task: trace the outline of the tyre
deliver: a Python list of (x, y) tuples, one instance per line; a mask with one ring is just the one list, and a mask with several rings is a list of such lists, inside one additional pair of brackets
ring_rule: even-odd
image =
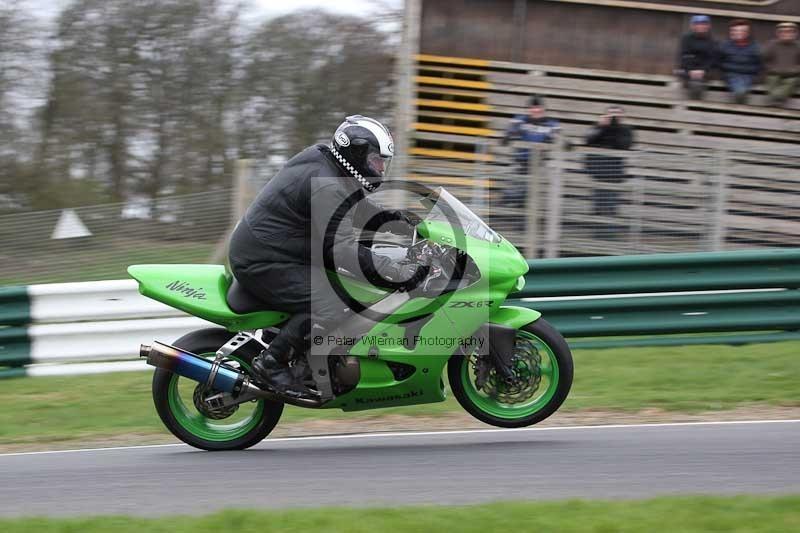
[[(284, 407), (282, 402), (259, 399), (241, 404), (231, 413), (219, 413), (212, 417), (196, 409), (194, 399), (199, 383), (158, 367), (153, 375), (152, 390), (155, 407), (163, 423), (177, 438), (194, 447), (209, 451), (240, 450), (253, 446), (263, 440), (277, 425)], [(210, 328), (190, 333), (175, 341), (174, 346), (205, 357), (213, 358), (216, 351), (232, 337), (232, 333), (220, 328)], [(227, 360), (228, 364), (248, 369), (253, 359), (260, 351), (260, 346), (253, 341), (238, 350)]]
[[(542, 318), (518, 330), (515, 344), (514, 371), (517, 381), (513, 386), (505, 385), (496, 379), (494, 367), (487, 370), (480, 367), (486, 363), (481, 362), (476, 354), (465, 355), (456, 354), (448, 361), (448, 376), (451, 388), (459, 404), (474, 417), (488, 424), (500, 427), (511, 428), (530, 426), (547, 418), (559, 408), (569, 393), (573, 377), (573, 361), (569, 347), (559, 332)], [(486, 377), (485, 382), (480, 388), (475, 384), (479, 371)]]

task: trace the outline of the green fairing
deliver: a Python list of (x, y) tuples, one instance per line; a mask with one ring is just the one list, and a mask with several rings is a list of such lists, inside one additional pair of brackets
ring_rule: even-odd
[(286, 320), (289, 316), (284, 313), (272, 311), (262, 311), (240, 315), (231, 310), (226, 301), (226, 294), (232, 280), (231, 276), (222, 265), (198, 265), (164, 264), (162, 265), (135, 265), (128, 268), (128, 274), (139, 282), (139, 290), (141, 294), (198, 317), (220, 325), (231, 331), (238, 331), (270, 327)]
[(529, 267), (527, 261), (509, 241), (503, 239), (498, 243), (492, 243), (464, 235), (464, 233), (441, 221), (425, 221), (417, 228), (420, 235), (434, 242), (441, 244), (458, 248), (467, 252), (476, 264), (484, 277), (494, 287), (505, 292), (504, 297), (513, 290), (517, 278), (528, 273)]
[[(539, 319), (541, 314), (528, 308), (501, 306), (508, 294), (514, 291), (519, 278), (528, 272), (528, 263), (511, 243), (495, 234), (489, 238), (476, 238), (475, 232), (454, 230), (449, 223), (439, 220), (424, 220), (417, 228), (419, 235), (429, 241), (464, 251), (481, 276), (476, 281), (433, 299), (418, 297), (410, 300), (389, 317), (358, 338), (345, 340), (350, 354), (359, 357), (361, 378), (356, 388), (327, 402), (322, 408), (338, 408), (349, 411), (444, 401), (445, 393), (442, 375), (447, 362), (464, 342), (465, 353), (474, 347), (469, 344), (478, 341), (473, 335), (486, 323), (499, 324), (518, 329)], [(129, 267), (129, 274), (139, 281), (142, 294), (199, 317), (221, 325), (232, 331), (258, 329), (278, 324), (289, 317), (282, 313), (267, 311), (238, 316), (225, 303), (225, 294), (232, 279), (221, 265), (141, 265)], [(383, 298), (388, 292), (356, 281), (331, 274), (351, 296), (365, 304), (371, 304)], [(398, 381), (388, 363), (400, 363), (414, 368), (413, 374)], [(423, 324), (414, 324), (415, 316)]]
[(515, 329), (519, 329), (526, 325), (536, 321), (542, 316), (541, 313), (532, 309), (514, 306), (501, 306), (490, 317), (489, 321), (494, 324), (501, 324)]
[[(516, 329), (539, 318), (540, 314), (530, 309), (501, 306), (517, 279), (528, 271), (528, 264), (514, 246), (504, 239), (497, 244), (469, 237), (440, 221), (427, 221), (417, 228), (421, 236), (438, 243), (456, 247), (467, 252), (483, 276), (478, 281), (460, 290), (440, 296), (435, 301), (419, 298), (410, 301), (398, 310), (395, 315), (425, 316), (433, 308), (433, 316), (411, 339), (405, 338), (406, 327), (386, 321), (378, 324), (351, 348), (350, 354), (361, 356), (361, 381), (355, 390), (336, 398), (324, 406), (341, 408), (346, 411), (443, 401), (445, 397), (441, 376), (447, 361), (459, 347), (453, 340), (465, 339), (469, 342), (473, 334), (486, 322), (506, 324)], [(386, 362), (404, 363), (417, 368), (411, 377), (401, 381), (395, 380)], [(481, 303), (492, 302), (478, 311), (473, 307), (453, 307), (455, 302)], [(413, 344), (414, 336), (434, 342), (438, 339), (448, 340), (443, 345)], [(374, 345), (375, 358), (366, 357)]]
[[(448, 360), (460, 346), (451, 344), (452, 339), (468, 339), (485, 322), (505, 325), (517, 329), (538, 319), (541, 315), (535, 311), (524, 308), (498, 306), (485, 314), (473, 312), (474, 317), (458, 316), (460, 320), (451, 322), (448, 314), (453, 314), (454, 309), (448, 309), (449, 313), (438, 312), (420, 331), (418, 336), (433, 341), (438, 338), (448, 341), (440, 345), (424, 345), (420, 343), (414, 346), (404, 338), (405, 328), (395, 324), (379, 324), (351, 349), (350, 354), (361, 356), (361, 381), (356, 389), (336, 398), (324, 407), (337, 407), (346, 411), (443, 401), (445, 397), (441, 375)], [(411, 377), (402, 381), (396, 381), (387, 365), (389, 361), (411, 365), (418, 368)], [(377, 347), (377, 358), (366, 357), (372, 345)], [(459, 302), (467, 299), (459, 295)]]

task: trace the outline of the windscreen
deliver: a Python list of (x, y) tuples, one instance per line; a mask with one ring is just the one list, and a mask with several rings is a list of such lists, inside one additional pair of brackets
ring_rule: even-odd
[(478, 216), (454, 196), (443, 188), (438, 187), (426, 199), (426, 203), (432, 208), (425, 219), (431, 221), (442, 221), (452, 226), (459, 225), (465, 235), (481, 240), (497, 244), (503, 239), (494, 231)]

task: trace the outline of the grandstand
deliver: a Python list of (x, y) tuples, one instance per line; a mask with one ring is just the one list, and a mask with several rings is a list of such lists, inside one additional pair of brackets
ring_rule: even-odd
[[(713, 81), (703, 101), (687, 100), (672, 73), (679, 38), (692, 12), (710, 13), (718, 30), (724, 31), (727, 19), (744, 16), (753, 20), (757, 38), (765, 42), (778, 20), (798, 20), (796, 2), (745, 0), (732, 1), (654, 2), (554, 0), (532, 1), (421, 0), (417, 47), (413, 56), (413, 69), (408, 174), (418, 179), (468, 189), (483, 206), (498, 198), (490, 191), (505, 188), (507, 179), (525, 180), (539, 198), (517, 214), (542, 233), (526, 244), (544, 255), (665, 251), (796, 245), (800, 238), (800, 93), (783, 107), (766, 106), (763, 88), (756, 87), (749, 105), (733, 105), (722, 83)], [(627, 182), (611, 186), (625, 196), (623, 211), (612, 220), (591, 214), (592, 182), (585, 172), (583, 136), (610, 104), (624, 105), (627, 123), (636, 128), (636, 150), (618, 153), (627, 160)], [(562, 142), (548, 147), (547, 162), (531, 176), (518, 176), (501, 139), (511, 117), (526, 111), (526, 100), (532, 92), (546, 99), (548, 116), (561, 121), (562, 136), (577, 148), (564, 152)], [(593, 247), (597, 231), (579, 231), (604, 225), (626, 229), (625, 234)], [(550, 223), (549, 237), (544, 235), (548, 222), (531, 217), (528, 208), (541, 210), (545, 219), (554, 202), (560, 220)], [(548, 252), (541, 242), (557, 240)], [(551, 192), (556, 179), (558, 194)]]

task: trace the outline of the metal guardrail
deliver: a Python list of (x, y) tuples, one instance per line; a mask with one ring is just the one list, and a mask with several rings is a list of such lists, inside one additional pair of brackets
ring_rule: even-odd
[(800, 248), (774, 250), (755, 250), (724, 252), (659, 254), (596, 257), (529, 261), (530, 270), (523, 290), (511, 296), (517, 298), (611, 294), (660, 293), (694, 291), (726, 291), (752, 289), (800, 289)]
[(140, 295), (137, 282), (133, 280), (112, 280), (108, 281), (50, 284), (5, 288), (0, 291), (0, 367), (19, 367), (32, 364), (114, 361), (136, 358), (138, 347), (143, 338), (155, 337), (174, 339), (193, 330), (212, 324)]
[[(572, 346), (602, 348), (616, 346), (703, 344), (717, 343), (734, 344), (800, 339), (800, 249), (783, 250), (641, 255), (531, 261), (524, 289), (511, 297), (521, 299), (521, 304), (538, 310), (569, 339), (582, 339)], [(587, 339), (587, 337), (627, 337), (646, 336), (650, 338)]]
[[(573, 348), (701, 344), (740, 344), (800, 339), (800, 248), (783, 250), (626, 256), (538, 260), (531, 261), (524, 290), (512, 295), (509, 303), (539, 309), (567, 338)], [(171, 340), (209, 323), (139, 295), (136, 281), (130, 280), (6, 287), (0, 290), (0, 368), (0, 377), (146, 369), (136, 358), (141, 340), (152, 336)], [(107, 361), (126, 361), (109, 365)]]

